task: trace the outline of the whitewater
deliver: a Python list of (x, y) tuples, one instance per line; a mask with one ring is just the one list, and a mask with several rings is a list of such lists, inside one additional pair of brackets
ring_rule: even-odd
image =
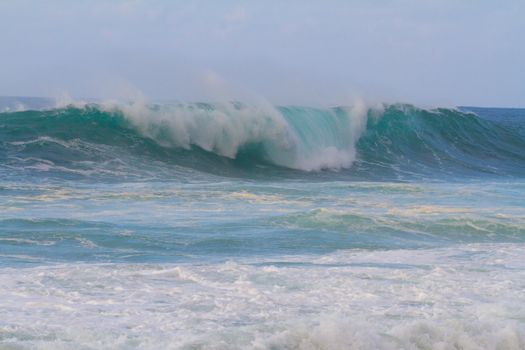
[(327, 108), (240, 103), (71, 103), (55, 106), (42, 99), (0, 98), (0, 349), (525, 349), (525, 125), (525, 110), (469, 107), (428, 109), (406, 104), (357, 104)]

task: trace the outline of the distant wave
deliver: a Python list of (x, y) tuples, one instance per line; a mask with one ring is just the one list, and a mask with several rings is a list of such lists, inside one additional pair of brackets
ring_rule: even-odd
[(371, 108), (366, 106), (338, 107), (325, 109), (295, 106), (278, 107), (245, 105), (240, 103), (215, 104), (195, 103), (172, 105), (111, 105), (91, 104), (52, 109), (0, 113), (0, 158), (5, 172), (23, 169), (27, 172), (67, 172), (88, 175), (119, 174), (162, 168), (162, 164), (179, 166), (206, 172), (225, 174), (224, 169), (248, 168), (261, 173), (270, 167), (314, 173), (327, 169), (343, 174), (365, 177), (425, 175), (492, 174), (521, 176), (525, 174), (525, 121), (518, 121), (513, 124), (483, 119), (474, 114), (451, 109), (423, 109), (404, 104), (385, 105)]

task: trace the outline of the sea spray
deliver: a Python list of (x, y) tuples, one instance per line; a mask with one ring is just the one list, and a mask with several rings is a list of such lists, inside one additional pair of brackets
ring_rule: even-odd
[(256, 145), (261, 147), (265, 159), (274, 164), (290, 168), (308, 171), (326, 169), (349, 168), (355, 159), (355, 144), (365, 127), (368, 109), (361, 104), (348, 108), (321, 109), (298, 107), (255, 106), (238, 103), (223, 103), (209, 104), (203, 103), (171, 105), (146, 105), (141, 102), (110, 108), (110, 111), (120, 111), (142, 135), (149, 138), (166, 147), (178, 147), (189, 149), (193, 146), (233, 159), (245, 148)]

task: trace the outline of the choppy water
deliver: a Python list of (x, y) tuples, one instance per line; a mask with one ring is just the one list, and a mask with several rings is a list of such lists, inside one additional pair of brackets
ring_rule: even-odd
[(43, 109), (45, 101), (29, 107), (4, 98), (0, 126), (0, 348), (75, 349), (243, 348), (248, 349), (525, 349), (525, 110), (472, 108), (427, 110), (408, 105), (360, 106), (321, 109), (301, 107), (248, 106), (243, 104), (129, 105), (92, 104)]

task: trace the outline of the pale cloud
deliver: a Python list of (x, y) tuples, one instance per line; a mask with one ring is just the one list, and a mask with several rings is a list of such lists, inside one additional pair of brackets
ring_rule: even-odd
[(224, 20), (228, 22), (239, 23), (245, 22), (247, 20), (248, 16), (246, 9), (241, 7), (237, 7), (226, 13), (225, 17), (224, 15)]
[(276, 103), (338, 104), (358, 94), (371, 99), (435, 104), (525, 105), (525, 71), (522, 67), (525, 57), (523, 41), (525, 10), (523, 0), (487, 1), (417, 0), (333, 1), (198, 1), (136, 0), (122, 1), (8, 0), (0, 3), (0, 39), (2, 43), (0, 95), (49, 95), (52, 91), (65, 90), (74, 96), (106, 97), (107, 87), (123, 81), (139, 89), (152, 98), (195, 100), (211, 98), (202, 77), (212, 72), (228, 87), (228, 97), (244, 97), (242, 92), (263, 96)]

